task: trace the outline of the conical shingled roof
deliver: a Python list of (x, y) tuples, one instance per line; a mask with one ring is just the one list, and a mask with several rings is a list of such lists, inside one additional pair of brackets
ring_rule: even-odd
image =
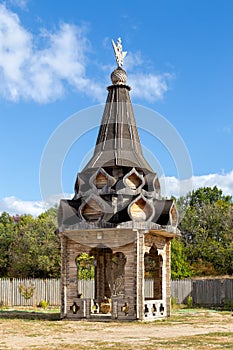
[[(115, 84), (108, 87), (108, 95), (104, 111), (93, 157), (91, 159), (86, 166), (84, 170), (92, 168), (119, 166), (133, 167), (144, 170), (145, 173), (153, 171), (143, 155), (137, 128), (132, 105), (129, 94), (130, 88), (128, 85), (118, 84), (116, 79), (114, 79)], [(126, 74), (120, 67), (117, 70)]]

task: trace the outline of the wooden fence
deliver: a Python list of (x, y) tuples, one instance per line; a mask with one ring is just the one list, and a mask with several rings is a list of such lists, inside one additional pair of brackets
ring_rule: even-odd
[[(31, 306), (38, 305), (41, 300), (47, 300), (51, 306), (60, 305), (60, 279), (0, 279), (0, 305), (15, 306)], [(224, 279), (197, 279), (177, 280), (171, 281), (171, 294), (178, 304), (186, 303), (188, 295), (192, 297), (194, 305), (209, 306), (219, 306), (225, 303), (233, 303), (233, 279), (226, 278)], [(94, 281), (79, 281), (78, 288), (83, 297), (90, 298), (94, 298)], [(20, 286), (27, 288), (33, 287), (33, 294), (31, 298), (27, 300), (25, 298), (20, 292)], [(145, 296), (148, 297), (152, 296), (153, 286), (153, 281), (145, 279)]]
[(193, 281), (190, 279), (186, 279), (188, 280), (175, 280), (171, 281), (171, 296), (175, 299), (177, 304), (186, 304), (188, 296), (192, 296), (193, 298)]
[(175, 280), (171, 282), (171, 294), (175, 299), (178, 304), (186, 304), (188, 295), (192, 297), (193, 305), (206, 306), (221, 306), (229, 303), (233, 303), (233, 278), (221, 278), (217, 279), (201, 279)]
[[(30, 306), (39, 305), (40, 301), (47, 300), (51, 306), (60, 305), (60, 279), (0, 279), (0, 305), (13, 306)], [(20, 286), (24, 286), (27, 293), (31, 287), (33, 289), (33, 293), (32, 297), (27, 300), (20, 292)]]
[(191, 295), (193, 299), (194, 305), (223, 305), (227, 303), (233, 303), (233, 279), (205, 279), (201, 280), (192, 280), (192, 291)]

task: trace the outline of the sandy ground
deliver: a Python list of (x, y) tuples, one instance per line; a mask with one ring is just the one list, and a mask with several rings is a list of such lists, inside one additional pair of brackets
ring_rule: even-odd
[[(190, 313), (177, 313), (167, 320), (150, 323), (140, 322), (121, 323), (115, 322), (98, 322), (76, 321), (65, 321), (29, 320), (22, 317), (18, 319), (7, 319), (0, 315), (0, 350), (11, 349), (17, 350), (20, 349), (93, 349), (101, 348), (106, 349), (111, 349), (111, 343), (114, 350), (119, 343), (121, 349), (127, 349), (136, 344), (142, 349), (150, 349), (149, 345), (156, 339), (164, 340), (165, 339), (175, 340), (181, 337), (192, 337), (196, 335), (200, 335), (214, 333), (224, 333), (233, 332), (233, 318), (232, 313), (227, 313), (207, 311), (190, 311)], [(230, 343), (233, 339), (233, 333), (229, 340), (229, 349), (233, 349)], [(157, 347), (157, 349), (165, 349), (169, 347)], [(108, 344), (104, 348), (103, 343)]]

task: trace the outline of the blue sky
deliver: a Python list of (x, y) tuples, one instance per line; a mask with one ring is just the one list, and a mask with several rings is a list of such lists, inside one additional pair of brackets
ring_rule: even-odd
[[(45, 209), (41, 193), (41, 164), (46, 146), (61, 125), (65, 125), (70, 116), (85, 109), (105, 102), (107, 94), (106, 87), (111, 84), (110, 75), (116, 65), (110, 39), (122, 38), (124, 50), (128, 51), (124, 66), (128, 75), (128, 82), (132, 89), (132, 102), (157, 112), (173, 125), (188, 150), (193, 168), (192, 178), (194, 187), (218, 185), (227, 194), (233, 195), (233, 166), (232, 161), (233, 137), (233, 2), (229, 0), (190, 0), (106, 1), (97, 2), (89, 0), (83, 1), (10, 0), (0, 2), (0, 134), (1, 156), (0, 189), (0, 212), (5, 210), (13, 214), (26, 212), (36, 215)], [(63, 195), (72, 193), (76, 174), (94, 146), (98, 127), (93, 121), (93, 128), (89, 126), (85, 133), (70, 146), (62, 164), (61, 175)], [(179, 195), (180, 179), (172, 151), (147, 131), (153, 127), (140, 122), (140, 134), (143, 147), (156, 156), (166, 180), (166, 195)], [(59, 155), (59, 145), (51, 157), (51, 164)], [(75, 125), (78, 134), (79, 124), (86, 122), (82, 119)], [(53, 203), (62, 193), (54, 193)], [(48, 176), (57, 178), (55, 173)]]

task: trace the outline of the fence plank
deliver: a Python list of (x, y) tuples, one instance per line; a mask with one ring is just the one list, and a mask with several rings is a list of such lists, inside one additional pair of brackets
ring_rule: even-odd
[(187, 302), (187, 298), (188, 296), (192, 296), (193, 298), (192, 291), (193, 287), (192, 286), (192, 280), (188, 279), (190, 280), (172, 280), (171, 283), (171, 296), (175, 299), (177, 304), (186, 304)]

